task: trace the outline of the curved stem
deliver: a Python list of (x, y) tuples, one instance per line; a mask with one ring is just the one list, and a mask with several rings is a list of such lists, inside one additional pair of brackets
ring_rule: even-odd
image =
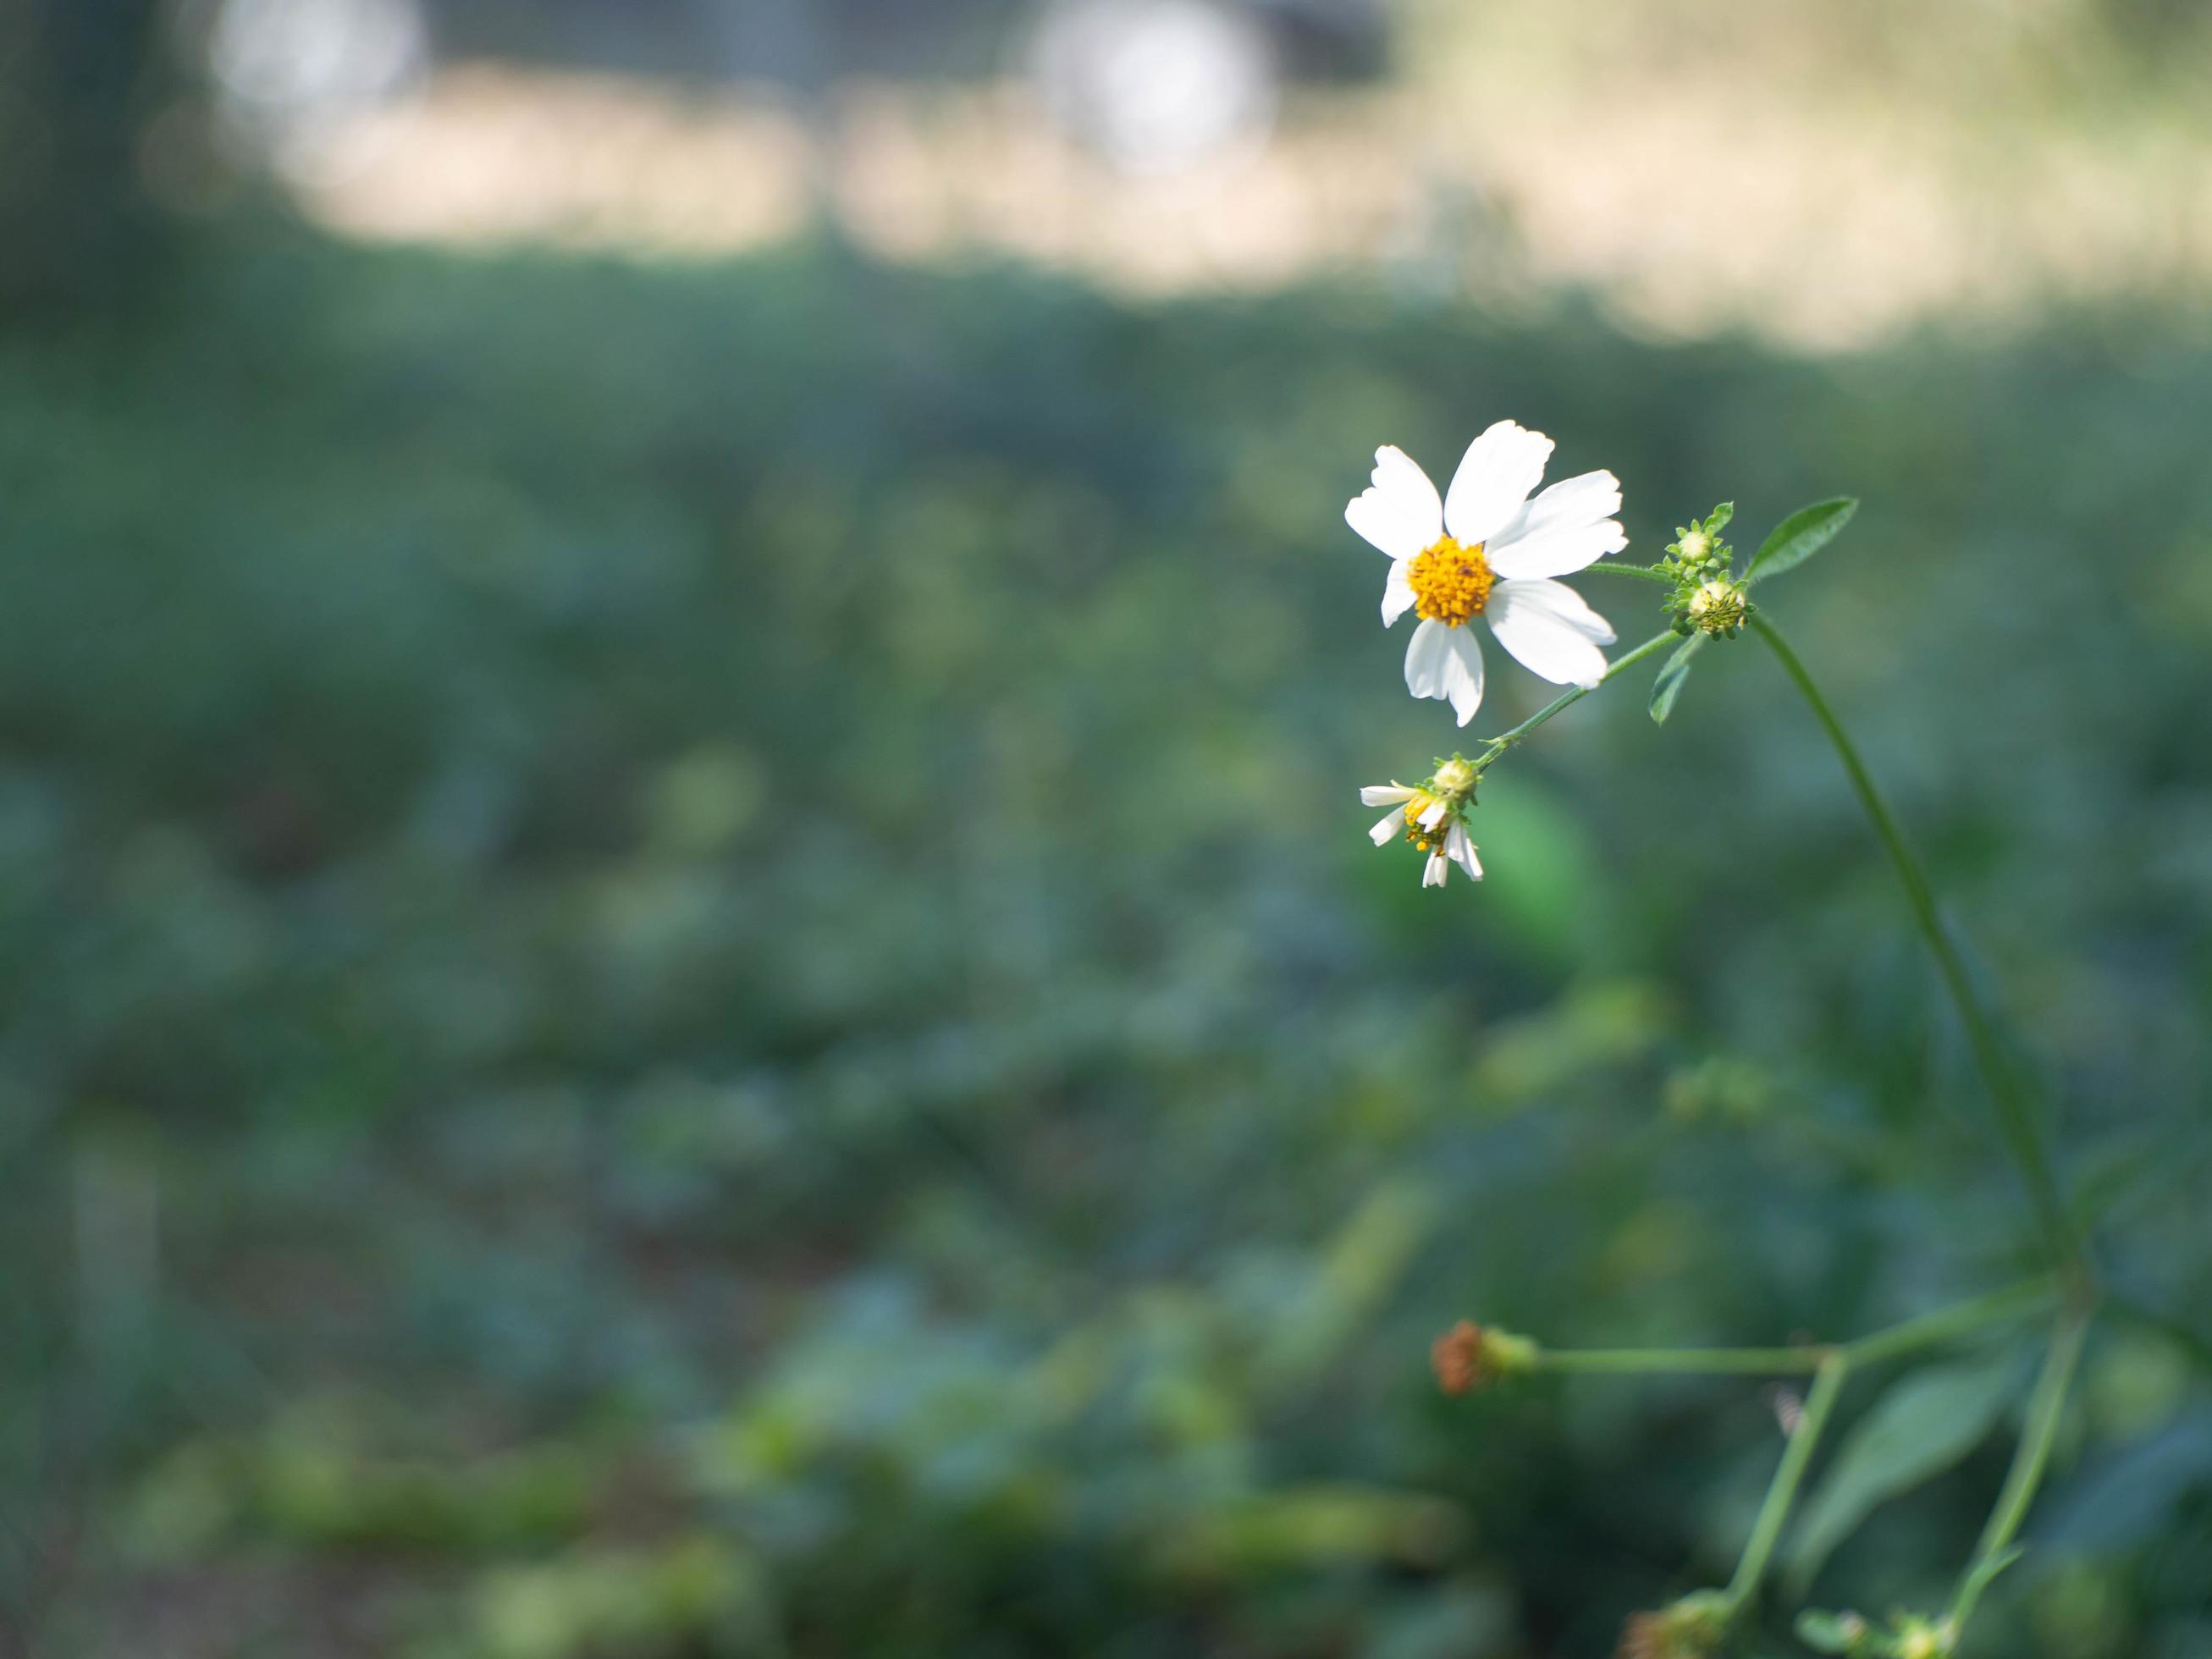
[(1871, 1364), (1941, 1343), (1983, 1328), (2040, 1311), (2051, 1299), (2057, 1288), (2049, 1278), (2039, 1278), (1911, 1319), (1846, 1344), (1844, 1350), (1856, 1365)]
[(1644, 642), (1613, 661), (1602, 677), (1591, 685), (1574, 687), (1538, 711), (1535, 714), (1497, 737), (1487, 740), (1485, 750), (1473, 760), (1478, 772), (1559, 713), (1666, 645), (1677, 641), (1679, 636), (1670, 629)]
[(1832, 1352), (1820, 1364), (1814, 1383), (1756, 1520), (1751, 1537), (1725, 1594), (1731, 1615), (1756, 1594), (1810, 1459), (1851, 1366), (1842, 1352)]
[(2039, 1230), (2055, 1261), (2087, 1273), (2081, 1244), (2069, 1222), (2027, 1089), (2022, 1084), (1941, 916), (1930, 886), (1855, 746), (1803, 665), (1771, 622), (1755, 611), (1749, 623), (1771, 648), (1824, 729), (1905, 892), (1913, 919), (1936, 960), (1939, 974), (1964, 1025), (1976, 1064), (1996, 1113), (2003, 1140), (2025, 1182)]
[(1971, 1615), (1982, 1590), (1996, 1575), (2030, 1508), (2047, 1464), (2090, 1321), (2089, 1310), (2081, 1307), (2069, 1312), (2057, 1328), (2030, 1402), (2026, 1426), (1996, 1504), (1963, 1574), (1948, 1613), (1948, 1620), (1955, 1632)]

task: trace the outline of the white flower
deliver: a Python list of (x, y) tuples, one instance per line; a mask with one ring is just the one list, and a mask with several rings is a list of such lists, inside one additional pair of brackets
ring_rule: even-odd
[(1470, 879), (1481, 879), (1482, 871), (1476, 851), (1460, 817), (1465, 802), (1419, 787), (1395, 784), (1364, 787), (1361, 791), (1362, 804), (1370, 806), (1390, 806), (1393, 810), (1370, 829), (1370, 840), (1379, 848), (1402, 836), (1428, 856), (1424, 869), (1423, 887), (1444, 885), (1450, 862), (1459, 864)]
[(1529, 500), (1554, 446), (1549, 438), (1504, 420), (1490, 427), (1469, 446), (1444, 498), (1417, 465), (1395, 447), (1377, 450), (1371, 486), (1346, 507), (1346, 523), (1392, 560), (1381, 608), (1386, 627), (1410, 607), (1422, 618), (1409, 643), (1405, 665), (1407, 686), (1414, 696), (1449, 699), (1462, 727), (1474, 717), (1484, 690), (1484, 659), (1468, 621), (1483, 613), (1501, 645), (1526, 667), (1552, 683), (1593, 686), (1607, 671), (1601, 646), (1614, 642), (1615, 632), (1573, 590), (1550, 578), (1577, 571), (1627, 544), (1616, 514), (1622, 501), (1617, 479), (1602, 470), (1561, 481)]

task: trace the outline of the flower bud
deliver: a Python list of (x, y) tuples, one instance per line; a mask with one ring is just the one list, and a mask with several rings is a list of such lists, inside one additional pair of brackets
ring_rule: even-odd
[(1733, 635), (1741, 629), (1750, 607), (1746, 590), (1739, 584), (1722, 578), (1705, 581), (1689, 596), (1686, 614), (1691, 623), (1705, 634)]

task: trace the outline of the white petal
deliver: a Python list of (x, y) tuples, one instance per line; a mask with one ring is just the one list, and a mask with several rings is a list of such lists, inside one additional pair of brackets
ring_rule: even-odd
[(1538, 494), (1486, 547), (1492, 568), (1504, 579), (1540, 578), (1570, 574), (1628, 544), (1624, 529), (1612, 516), (1620, 511), (1621, 492), (1611, 472), (1597, 471), (1560, 482)]
[(1455, 823), (1448, 832), (1444, 849), (1448, 857), (1459, 864), (1471, 879), (1480, 880), (1483, 873), (1474, 846), (1462, 824)]
[(1398, 805), (1410, 799), (1416, 792), (1413, 788), (1394, 783), (1387, 786), (1368, 786), (1361, 787), (1360, 795), (1362, 804), (1369, 807)]
[(1409, 643), (1405, 665), (1407, 688), (1416, 697), (1449, 699), (1462, 727), (1472, 719), (1482, 696), (1484, 672), (1480, 647), (1472, 629), (1465, 625), (1456, 629), (1429, 618), (1418, 625)]
[(1425, 862), (1422, 884), (1424, 888), (1444, 886), (1449, 871), (1449, 864), (1443, 852), (1440, 850), (1431, 854)]
[(1492, 540), (1501, 544), (1538, 534), (1592, 525), (1619, 514), (1622, 496), (1617, 478), (1607, 471), (1597, 471), (1559, 481), (1535, 495)]
[(1476, 632), (1470, 625), (1448, 630), (1448, 645), (1450, 653), (1445, 670), (1445, 692), (1456, 714), (1456, 724), (1464, 728), (1477, 712), (1483, 695), (1485, 673), (1484, 660)]
[(1413, 605), (1416, 598), (1408, 579), (1409, 562), (1400, 558), (1392, 563), (1387, 580), (1381, 611), (1383, 624), (1389, 627), (1408, 608)]
[(1406, 813), (1401, 806), (1370, 828), (1370, 839), (1376, 847), (1384, 846), (1404, 830)]
[(1607, 520), (1595, 525), (1556, 530), (1510, 543), (1493, 543), (1485, 550), (1494, 571), (1502, 578), (1510, 580), (1545, 578), (1572, 574), (1586, 568), (1601, 557), (1623, 550), (1629, 541), (1619, 521)]
[(1433, 830), (1443, 820), (1448, 810), (1446, 803), (1439, 800), (1434, 801), (1425, 810), (1417, 821), (1423, 828)]
[(1453, 479), (1444, 503), (1443, 521), (1452, 535), (1464, 544), (1484, 543), (1513, 520), (1538, 483), (1554, 446), (1547, 436), (1524, 429), (1510, 420), (1493, 423), (1470, 445)]
[(1571, 590), (1553, 581), (1502, 581), (1493, 589), (1486, 612), (1496, 636), (1505, 649), (1530, 671), (1552, 682), (1587, 687), (1595, 685), (1606, 672), (1607, 662), (1596, 642), (1613, 641), (1613, 630)]
[(1346, 522), (1370, 543), (1396, 560), (1409, 559), (1438, 540), (1443, 533), (1443, 514), (1436, 488), (1419, 466), (1394, 446), (1377, 449), (1370, 488), (1346, 505)]
[(1613, 644), (1617, 636), (1608, 622), (1589, 605), (1577, 591), (1559, 582), (1546, 580), (1516, 580), (1498, 583), (1496, 592), (1510, 592), (1513, 604), (1540, 605), (1595, 644)]

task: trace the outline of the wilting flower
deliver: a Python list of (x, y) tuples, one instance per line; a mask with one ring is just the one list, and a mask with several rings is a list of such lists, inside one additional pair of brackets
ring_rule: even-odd
[(1458, 863), (1470, 879), (1481, 879), (1482, 869), (1465, 823), (1465, 811), (1472, 805), (1475, 772), (1469, 763), (1457, 757), (1439, 764), (1435, 773), (1420, 786), (1390, 785), (1363, 787), (1361, 795), (1363, 805), (1392, 808), (1370, 830), (1370, 838), (1378, 848), (1401, 836), (1428, 856), (1424, 867), (1423, 887), (1444, 885), (1451, 863)]
[(1346, 523), (1392, 560), (1381, 609), (1386, 627), (1410, 607), (1420, 617), (1405, 658), (1406, 684), (1413, 696), (1449, 700), (1462, 726), (1472, 720), (1484, 692), (1484, 658), (1468, 623), (1482, 614), (1502, 646), (1531, 672), (1556, 684), (1594, 686), (1607, 670), (1600, 646), (1613, 642), (1615, 633), (1573, 590), (1549, 578), (1571, 573), (1627, 544), (1617, 519), (1621, 500), (1618, 482), (1609, 471), (1592, 472), (1557, 483), (1529, 500), (1554, 447), (1550, 438), (1503, 420), (1473, 441), (1443, 498), (1420, 467), (1395, 447), (1378, 449), (1370, 487), (1346, 507)]
[(1661, 1612), (1636, 1613), (1627, 1621), (1616, 1652), (1619, 1659), (1705, 1659), (1717, 1652), (1727, 1632), (1730, 1612), (1724, 1596), (1707, 1590), (1684, 1598)]
[(1463, 1318), (1432, 1342), (1431, 1360), (1441, 1389), (1447, 1395), (1459, 1395), (1496, 1378), (1524, 1374), (1534, 1367), (1540, 1354), (1534, 1340), (1493, 1327), (1483, 1327)]

